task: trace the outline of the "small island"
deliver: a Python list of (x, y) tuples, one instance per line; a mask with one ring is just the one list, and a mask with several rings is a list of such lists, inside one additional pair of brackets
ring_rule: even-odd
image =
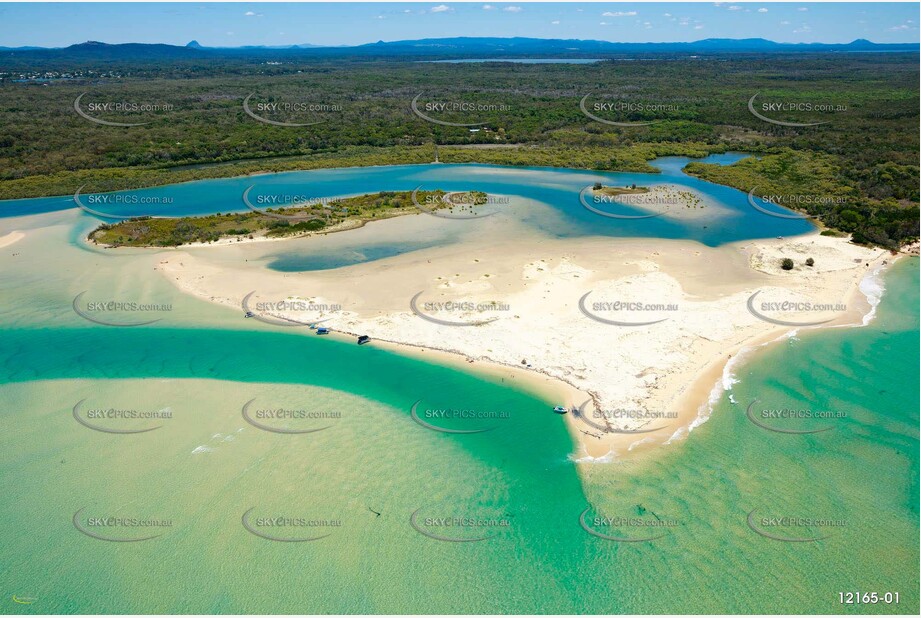
[(241, 241), (268, 238), (295, 237), (354, 229), (370, 221), (405, 215), (446, 209), (453, 213), (473, 213), (476, 206), (486, 203), (487, 195), (481, 192), (449, 192), (437, 191), (386, 192), (326, 200), (317, 203), (192, 217), (137, 217), (114, 223), (101, 225), (88, 234), (87, 239), (95, 244), (110, 247), (174, 247), (194, 243), (211, 243), (228, 239)]
[[(663, 208), (667, 210), (672, 206), (683, 206), (688, 209), (705, 208), (704, 204), (698, 195), (691, 191), (677, 188), (667, 185), (658, 185), (651, 188), (632, 184), (628, 186), (608, 186), (596, 182), (591, 189), (594, 196), (608, 196), (614, 201), (636, 206), (654, 206)], [(632, 198), (630, 196), (643, 196)]]
[(635, 184), (628, 186), (620, 187), (603, 185), (600, 183), (595, 183), (593, 188), (594, 193), (599, 194), (612, 196), (640, 194), (649, 193), (650, 189), (647, 187), (638, 186)]

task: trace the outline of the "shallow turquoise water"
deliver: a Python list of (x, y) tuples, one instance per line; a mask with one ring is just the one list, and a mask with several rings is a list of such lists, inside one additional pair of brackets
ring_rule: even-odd
[[(282, 333), (206, 329), (74, 327), (4, 328), (0, 335), (4, 431), (0, 436), (0, 465), (7, 494), (0, 505), (5, 613), (168, 612), (426, 613), (501, 612), (697, 612), (918, 613), (918, 261), (905, 259), (886, 275), (888, 290), (875, 321), (867, 328), (815, 332), (766, 348), (743, 365), (732, 393), (739, 405), (721, 399), (711, 419), (679, 444), (621, 464), (589, 466), (583, 483), (568, 456), (573, 447), (560, 419), (549, 411), (549, 403), (501, 383), (367, 347)], [(176, 416), (160, 430), (132, 437), (92, 432), (74, 422), (70, 407), (82, 397), (93, 403), (171, 404)], [(255, 430), (240, 418), (240, 403), (251, 398), (344, 410), (342, 421), (328, 432), (291, 437)], [(268, 514), (338, 518), (342, 523), (329, 538), (307, 543), (280, 543), (254, 537), (241, 526), (241, 512), (250, 506)], [(78, 532), (70, 520), (81, 507), (96, 515), (169, 517), (174, 524), (159, 538), (135, 544), (97, 541)], [(759, 428), (747, 419), (744, 407), (754, 398), (773, 406), (844, 411), (828, 432), (789, 436)], [(420, 398), (424, 406), (507, 410), (491, 432), (449, 436), (414, 424), (408, 410)], [(419, 508), (424, 516), (471, 515), (507, 520), (494, 539), (472, 543), (444, 543), (415, 532), (408, 519)], [(659, 540), (641, 543), (612, 542), (587, 534), (579, 525), (579, 514), (590, 504), (594, 515), (674, 522)], [(761, 529), (804, 538), (830, 532), (828, 539), (806, 543), (779, 542), (757, 534), (745, 522), (752, 509), (761, 517), (824, 517), (843, 525)], [(900, 606), (839, 606), (838, 591), (900, 592)], [(632, 525), (600, 527), (599, 532), (634, 538), (647, 532)], [(37, 599), (31, 606), (10, 603), (12, 594)]]
[[(149, 276), (157, 254), (130, 250), (117, 253), (88, 248), (80, 240), (97, 220), (62, 210), (40, 219), (5, 220), (30, 235), (3, 255), (0, 310), (0, 394), (3, 398), (0, 467), (6, 496), (0, 505), (4, 613), (461, 613), (918, 612), (918, 260), (904, 259), (886, 275), (887, 290), (875, 321), (865, 328), (807, 332), (759, 351), (740, 367), (733, 393), (717, 402), (712, 418), (679, 443), (625, 461), (579, 468), (570, 458), (574, 444), (551, 404), (506, 382), (346, 343), (254, 325), (234, 311), (182, 295), (160, 276)], [(306, 172), (163, 187), (174, 200), (165, 215), (240, 210), (240, 194), (250, 184), (263, 183), (274, 190), (339, 194), (434, 185), (444, 189), (477, 187), (547, 205), (520, 213), (518, 222), (546, 236), (654, 236), (695, 239), (708, 244), (807, 231), (807, 223), (766, 217), (750, 207), (744, 193), (688, 178), (679, 172), (686, 159), (658, 160), (664, 173), (653, 180), (694, 186), (733, 213), (714, 226), (699, 220), (613, 223), (580, 207), (578, 189), (600, 178), (642, 184), (651, 176), (475, 166), (423, 166)], [(84, 290), (175, 304), (175, 311), (158, 324), (133, 329), (89, 325), (70, 311), (72, 296)], [(268, 541), (245, 530), (241, 516), (250, 507), (257, 514), (337, 520), (328, 538), (304, 543)], [(256, 405), (341, 413), (321, 433), (284, 435), (258, 429), (242, 417), (243, 405), (252, 399)], [(174, 412), (156, 431), (122, 436), (91, 430), (74, 420), (74, 406), (83, 411), (121, 407)], [(151, 517), (171, 520), (160, 537), (135, 543), (104, 542), (81, 533), (72, 521), (79, 511), (86, 517)], [(273, 267), (295, 271), (377, 259), (426, 246), (415, 240), (359, 248), (359, 256), (277, 253)], [(753, 400), (761, 408), (836, 411), (835, 419), (765, 421), (771, 428), (821, 433), (789, 434), (758, 427), (745, 413)], [(421, 410), (457, 409), (503, 413), (486, 419), (429, 418), (431, 424), (449, 430), (490, 429), (476, 434), (442, 433), (416, 423), (409, 412), (417, 401)], [(901, 593), (900, 606), (840, 606), (837, 594), (844, 591)], [(0, 203), (4, 214), (71, 208), (72, 201), (57, 198)], [(438, 517), (474, 516), (508, 524), (497, 528), (439, 528)], [(415, 530), (409, 520), (417, 511), (427, 532), (464, 539), (495, 533), (489, 540), (462, 543), (438, 541)], [(634, 540), (665, 534), (651, 542), (618, 542), (589, 535), (578, 522), (585, 508), (590, 530)], [(819, 518), (820, 525), (776, 526), (778, 517)], [(760, 532), (817, 541), (793, 543), (770, 539), (749, 526), (751, 513)], [(118, 528), (105, 531), (127, 539), (138, 530)], [(36, 599), (30, 606), (12, 602), (12, 595)], [(595, 517), (628, 518), (611, 526)], [(709, 158), (726, 164), (736, 154)], [(302, 428), (294, 419), (276, 427)]]

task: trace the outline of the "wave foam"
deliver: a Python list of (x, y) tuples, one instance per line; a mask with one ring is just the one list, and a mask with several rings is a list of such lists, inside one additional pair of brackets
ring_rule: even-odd
[(862, 325), (866, 327), (875, 317), (877, 312), (877, 308), (885, 291), (885, 286), (882, 274), (887, 264), (879, 264), (870, 270), (861, 280), (858, 286), (859, 290), (866, 298), (871, 308), (869, 312), (862, 318)]
[(612, 463), (616, 457), (613, 449), (604, 455), (597, 457), (593, 457), (587, 454), (583, 456), (578, 457), (573, 454), (568, 455), (568, 459), (574, 463), (603, 464)]
[[(779, 337), (752, 347), (740, 349), (736, 356), (730, 359), (725, 366), (720, 380), (715, 384), (706, 403), (702, 405), (695, 420), (688, 426), (686, 432), (684, 428), (680, 428), (665, 444), (669, 444), (673, 441), (679, 439), (707, 421), (712, 414), (714, 408), (724, 394), (728, 391), (731, 403), (736, 403), (731, 393), (732, 387), (741, 381), (736, 377), (734, 369), (743, 359), (756, 349), (784, 339), (792, 341), (799, 341), (799, 328), (794, 328)], [(890, 264), (886, 262), (875, 265), (860, 281), (858, 288), (865, 297), (871, 308), (869, 312), (863, 316), (861, 324), (845, 325), (847, 327), (860, 327), (868, 325), (876, 316), (877, 308), (881, 301), (885, 291), (885, 286), (882, 273)]]

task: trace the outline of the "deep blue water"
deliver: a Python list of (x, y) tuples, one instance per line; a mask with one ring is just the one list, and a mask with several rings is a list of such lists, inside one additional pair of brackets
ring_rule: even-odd
[[(773, 217), (752, 209), (745, 192), (688, 176), (680, 170), (690, 161), (683, 157), (668, 157), (654, 161), (661, 174), (596, 172), (553, 168), (510, 167), (474, 164), (437, 164), (313, 170), (199, 181), (104, 195), (83, 194), (80, 198), (83, 204), (94, 210), (117, 216), (188, 216), (247, 211), (242, 195), (250, 188), (249, 202), (263, 208), (271, 206), (258, 200), (276, 196), (284, 201), (337, 197), (385, 191), (406, 191), (416, 189), (455, 191), (476, 190), (490, 194), (515, 196), (545, 203), (555, 211), (554, 216), (524, 210), (508, 213), (542, 233), (559, 238), (577, 238), (585, 236), (650, 237), (695, 240), (709, 246), (750, 239), (801, 234), (814, 229), (808, 221)], [(718, 206), (730, 210), (731, 214), (718, 220), (659, 217), (632, 220), (604, 217), (587, 210), (579, 200), (580, 191), (595, 181), (610, 185), (675, 183), (706, 194)], [(59, 197), (0, 201), (1, 216), (15, 216), (61, 210), (74, 207), (73, 197)], [(737, 152), (709, 156), (701, 161), (729, 165), (747, 156)], [(622, 214), (646, 214), (641, 210), (621, 205)], [(87, 213), (88, 222), (97, 218)]]

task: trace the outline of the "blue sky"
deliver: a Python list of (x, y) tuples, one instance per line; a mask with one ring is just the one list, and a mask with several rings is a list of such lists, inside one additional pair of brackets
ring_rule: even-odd
[(333, 45), (432, 37), (477, 36), (597, 39), (630, 42), (692, 41), (707, 38), (736, 38), (761, 37), (781, 42), (848, 42), (861, 37), (877, 42), (919, 42), (919, 3), (783, 3), (759, 2), (689, 3), (501, 3), (497, 2), (351, 3), (188, 3), (161, 4), (147, 3), (0, 3), (0, 46), (63, 46), (88, 40), (116, 43), (130, 42), (184, 44), (194, 39), (207, 46), (318, 44)]

